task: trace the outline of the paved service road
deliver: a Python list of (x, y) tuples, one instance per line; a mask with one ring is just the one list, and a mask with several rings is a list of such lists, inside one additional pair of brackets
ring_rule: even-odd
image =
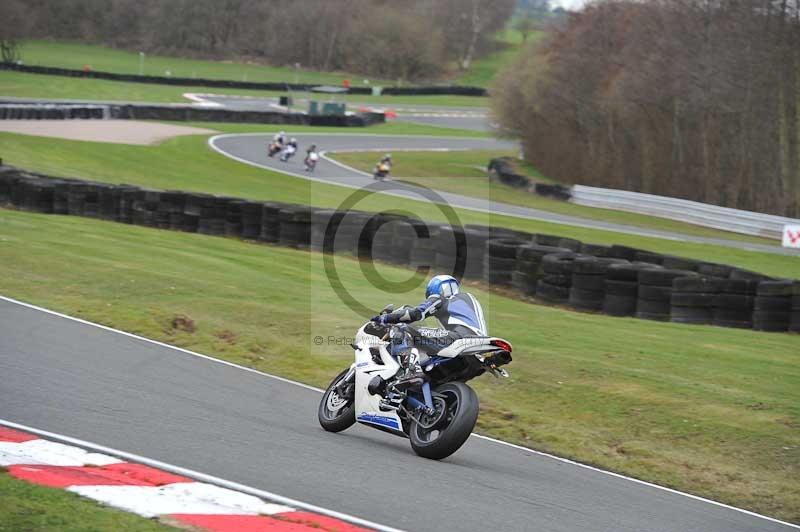
[[(271, 138), (272, 134), (228, 134), (212, 137), (209, 141), (212, 148), (239, 161), (305, 178), (356, 188), (360, 188), (375, 182), (370, 175), (326, 160), (320, 160), (313, 176), (304, 172), (302, 166), (303, 153), (310, 144), (315, 144), (323, 151), (355, 151), (376, 150), (376, 163), (383, 151), (394, 152), (397, 158), (402, 156), (397, 150), (457, 149), (516, 149), (516, 143), (489, 138), (472, 138), (376, 135), (351, 133), (331, 134), (294, 134), (289, 130), (288, 135), (297, 137), (300, 147), (298, 156), (287, 164), (266, 155), (266, 147)], [(703, 237), (570, 216), (478, 198), (437, 191), (442, 200), (451, 206), (567, 225), (612, 231), (671, 240), (702, 243), (770, 253), (800, 256), (800, 250), (718, 238)], [(420, 187), (396, 182), (381, 184), (388, 194), (419, 200), (423, 198)]]
[(406, 440), (358, 425), (338, 435), (324, 432), (315, 418), (320, 393), (300, 386), (30, 308), (0, 298), (0, 418), (96, 443), (224, 478), (387, 525), (410, 530), (533, 530), (559, 532), (689, 531), (719, 532), (791, 530), (791, 526), (473, 436), (454, 456), (438, 463), (417, 457)]
[[(397, 114), (397, 120), (434, 126), (483, 131), (489, 131), (491, 127), (488, 118), (488, 109), (480, 107), (456, 107), (450, 106), (409, 104), (391, 105), (368, 103), (347, 103), (348, 110), (357, 110), (361, 108), (371, 108), (376, 110), (387, 111), (391, 110)], [(284, 111), (284, 107), (278, 106), (278, 98), (238, 97), (234, 96), (211, 94), (196, 94), (191, 97), (199, 102), (209, 102), (229, 109), (255, 111), (275, 110)], [(308, 106), (305, 92), (303, 97), (296, 97), (294, 107), (295, 111), (306, 111)], [(319, 99), (323, 101), (327, 99), (327, 95), (319, 95)]]

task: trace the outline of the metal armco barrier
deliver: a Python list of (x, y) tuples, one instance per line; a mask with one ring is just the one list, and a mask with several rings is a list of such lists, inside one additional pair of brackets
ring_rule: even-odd
[(781, 240), (784, 225), (800, 224), (800, 220), (779, 216), (740, 210), (681, 199), (627, 191), (576, 185), (571, 188), (570, 202), (580, 205), (639, 213), (732, 232)]

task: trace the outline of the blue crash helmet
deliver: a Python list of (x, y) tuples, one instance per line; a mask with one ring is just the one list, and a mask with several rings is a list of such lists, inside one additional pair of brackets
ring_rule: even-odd
[(426, 289), (426, 298), (434, 294), (437, 294), (444, 298), (452, 296), (459, 293), (459, 282), (453, 277), (449, 275), (436, 275), (428, 283)]

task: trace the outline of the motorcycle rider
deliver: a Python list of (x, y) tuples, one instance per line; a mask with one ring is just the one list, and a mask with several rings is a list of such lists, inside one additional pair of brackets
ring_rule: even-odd
[[(458, 339), (487, 335), (487, 329), (482, 308), (477, 299), (469, 293), (461, 292), (459, 282), (451, 275), (436, 275), (428, 283), (426, 289), (426, 301), (415, 307), (406, 306), (393, 312), (374, 317), (370, 320), (381, 325), (402, 324), (391, 342), (391, 354), (397, 358), (405, 373), (396, 381), (395, 386), (399, 388), (419, 387), (425, 379), (420, 363), (427, 361), (427, 355), (435, 354)], [(439, 321), (441, 328), (411, 327), (411, 323), (422, 321), (431, 315)], [(420, 353), (421, 361), (411, 352), (412, 347), (417, 347)]]
[(290, 140), (284, 149), (280, 159), (283, 162), (288, 162), (289, 158), (293, 157), (296, 152), (298, 148), (298, 144), (296, 138), (291, 138)]
[(285, 131), (281, 131), (274, 135), (272, 141), (268, 147), (268, 155), (271, 157), (282, 150), (286, 142)]
[(385, 177), (390, 173), (392, 165), (392, 161), (391, 154), (387, 153), (375, 166), (373, 176), (381, 179)]
[(317, 151), (316, 145), (312, 144), (306, 151), (306, 157), (304, 158), (305, 170), (306, 172), (313, 171), (319, 158)]

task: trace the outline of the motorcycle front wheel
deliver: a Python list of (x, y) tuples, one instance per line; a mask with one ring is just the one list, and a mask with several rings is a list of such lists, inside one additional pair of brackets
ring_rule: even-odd
[(354, 382), (345, 386), (351, 392), (345, 396), (341, 396), (336, 388), (339, 383), (346, 375), (349, 371), (349, 367), (336, 376), (330, 384), (324, 394), (320, 402), (318, 410), (318, 420), (323, 429), (330, 432), (340, 432), (352, 426), (355, 422), (355, 397)]
[(470, 435), (476, 423), (479, 411), (479, 404), (477, 396), (471, 388), (464, 383), (456, 381), (442, 385), (434, 389), (434, 406), (437, 410), (432, 416), (425, 415), (421, 416), (419, 421), (412, 420), (409, 435), (412, 448), (419, 456), (436, 460), (443, 459), (457, 451), (464, 443)]

